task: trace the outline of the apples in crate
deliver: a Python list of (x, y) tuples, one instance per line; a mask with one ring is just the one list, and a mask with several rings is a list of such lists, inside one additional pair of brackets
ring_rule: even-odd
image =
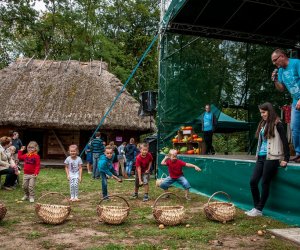
[(181, 147), (179, 151), (180, 151), (180, 154), (183, 154), (187, 152), (187, 147)]

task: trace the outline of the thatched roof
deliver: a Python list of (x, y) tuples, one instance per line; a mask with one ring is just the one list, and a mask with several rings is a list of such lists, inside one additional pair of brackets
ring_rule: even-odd
[[(1, 106), (0, 125), (28, 126), (38, 128), (44, 127), (74, 129), (93, 129), (97, 126), (104, 115), (123, 86), (119, 79), (107, 71), (107, 63), (98, 61), (85, 62), (71, 61), (54, 61), (32, 60), (25, 58), (16, 61), (6, 68), (0, 70), (0, 82), (1, 90), (0, 94)], [(109, 116), (107, 118), (101, 128), (108, 129), (115, 129), (138, 130), (145, 131), (150, 129), (150, 117), (142, 117), (138, 116), (139, 103), (125, 90), (121, 95)]]

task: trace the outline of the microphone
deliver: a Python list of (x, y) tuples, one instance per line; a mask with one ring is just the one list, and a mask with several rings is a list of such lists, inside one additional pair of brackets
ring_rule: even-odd
[(275, 68), (272, 73), (272, 75), (271, 80), (274, 81), (277, 79), (278, 71), (278, 70), (279, 69)]

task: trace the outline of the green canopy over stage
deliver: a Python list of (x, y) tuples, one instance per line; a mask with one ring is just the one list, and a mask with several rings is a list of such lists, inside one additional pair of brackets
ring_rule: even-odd
[[(215, 132), (216, 133), (228, 133), (245, 131), (249, 131), (250, 127), (250, 123), (244, 121), (238, 120), (220, 111), (215, 105), (211, 105), (211, 111), (213, 112), (217, 119), (217, 126)], [(204, 114), (204, 111), (200, 116), (195, 119), (190, 125), (197, 127), (202, 126), (201, 122)]]

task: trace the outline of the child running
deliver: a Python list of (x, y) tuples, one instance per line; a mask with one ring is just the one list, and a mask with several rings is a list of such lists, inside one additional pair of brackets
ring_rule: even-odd
[(109, 200), (108, 196), (107, 183), (107, 178), (111, 177), (119, 182), (122, 182), (122, 179), (118, 178), (118, 177), (113, 167), (112, 161), (113, 159), (113, 148), (109, 145), (105, 147), (104, 155), (101, 155), (98, 164), (98, 169), (100, 173), (102, 185), (102, 193), (104, 200)]
[(70, 145), (69, 148), (69, 152), (70, 156), (67, 157), (65, 161), (64, 161), (67, 178), (70, 184), (70, 197), (71, 195), (70, 201), (75, 202), (80, 201), (79, 196), (78, 198), (79, 192), (79, 182), (81, 182), (82, 178), (82, 160), (78, 155), (79, 151), (77, 145)]
[(197, 171), (201, 171), (201, 169), (197, 166), (193, 164), (184, 162), (178, 159), (177, 158), (177, 151), (174, 149), (170, 149), (168, 156), (167, 154), (163, 160), (162, 159), (161, 165), (165, 165), (168, 167), (169, 175), (161, 184), (160, 186), (166, 193), (171, 184), (172, 185), (175, 181), (182, 185), (185, 190), (185, 196), (186, 200), (190, 200), (189, 195), (189, 190), (191, 187), (189, 183), (183, 174), (182, 168), (186, 166), (187, 167), (192, 167)]
[(36, 183), (36, 179), (39, 173), (40, 169), (40, 156), (38, 155), (39, 147), (36, 141), (30, 141), (28, 145), (27, 146), (27, 152), (28, 153), (24, 154), (25, 146), (22, 146), (20, 150), (18, 152), (18, 159), (24, 161), (24, 166), (23, 187), (25, 194), (25, 195), (22, 199), (23, 201), (28, 200), (32, 203), (34, 202), (35, 194), (34, 188)]
[(144, 185), (144, 194), (143, 201), (145, 202), (149, 200), (149, 194), (148, 196), (149, 190), (150, 170), (152, 163), (153, 159), (152, 154), (148, 152), (149, 150), (149, 145), (146, 143), (144, 143), (140, 145), (140, 154), (136, 157), (136, 161), (135, 166), (136, 164), (135, 183), (135, 189), (134, 193), (132, 197), (134, 198), (138, 198), (138, 191), (140, 186)]

